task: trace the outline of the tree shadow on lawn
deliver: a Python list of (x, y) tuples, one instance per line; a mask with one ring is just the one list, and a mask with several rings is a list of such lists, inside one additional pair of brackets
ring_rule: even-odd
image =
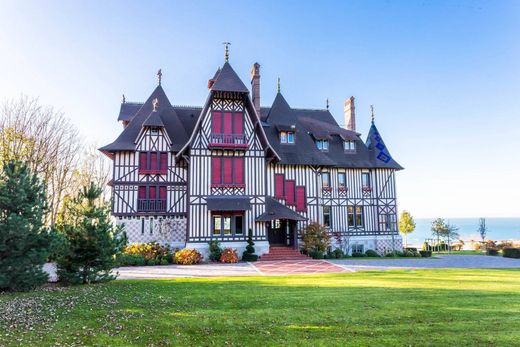
[[(60, 316), (42, 336), (44, 344), (59, 342), (67, 344), (79, 341), (84, 344), (138, 345), (155, 344), (221, 345), (226, 343), (240, 345), (292, 344), (307, 345), (461, 345), (476, 345), (515, 344), (520, 338), (520, 270), (425, 271), (425, 270), (295, 276), (157, 280), (127, 280), (92, 286), (86, 300), (80, 302), (71, 310)], [(43, 293), (43, 296), (58, 297), (62, 300), (78, 296), (85, 287), (72, 287), (57, 293)], [(37, 335), (34, 329), (17, 332), (24, 342), (34, 342)], [(0, 296), (0, 303), (10, 299)], [(0, 337), (0, 344), (9, 342)], [(36, 292), (24, 295), (34, 296)]]

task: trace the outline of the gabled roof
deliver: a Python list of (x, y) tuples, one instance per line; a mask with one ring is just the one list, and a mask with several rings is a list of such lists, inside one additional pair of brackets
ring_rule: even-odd
[[(176, 113), (165, 93), (162, 87), (158, 85), (146, 101), (131, 119), (129, 123), (124, 129), (117, 139), (112, 143), (99, 149), (104, 152), (109, 152), (131, 150), (135, 150), (137, 139), (144, 125), (145, 126), (157, 126), (161, 123), (172, 142), (171, 147), (171, 151), (178, 151), (183, 144), (187, 141), (188, 136), (182, 123)], [(153, 107), (152, 103), (155, 98), (158, 102), (157, 112), (153, 112)]]
[(212, 86), (210, 90), (217, 91), (223, 91), (234, 92), (249, 93), (248, 89), (240, 79), (229, 63), (225, 62), (219, 73), (218, 70), (215, 77), (215, 81)]
[(375, 166), (379, 168), (391, 168), (399, 170), (403, 168), (393, 159), (388, 150), (374, 122), (372, 122), (366, 141), (366, 145), (371, 152), (371, 158)]
[(266, 197), (265, 207), (265, 212), (256, 218), (256, 221), (261, 222), (270, 221), (278, 219), (286, 219), (300, 221), (304, 221), (308, 219), (297, 213), (292, 210), (271, 197)]

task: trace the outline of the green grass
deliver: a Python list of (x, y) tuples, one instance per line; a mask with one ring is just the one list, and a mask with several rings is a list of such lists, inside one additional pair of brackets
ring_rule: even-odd
[(462, 250), (460, 251), (450, 251), (452, 252), (445, 251), (437, 252), (433, 252), (433, 254), (442, 254), (461, 255), (486, 255), (485, 252), (480, 251), (476, 250)]
[(0, 294), (0, 345), (44, 346), (49, 345), (154, 345), (249, 345), (258, 346), (273, 345), (346, 346), (520, 346), (520, 270), (437, 270), (393, 271), (275, 277), (249, 277), (155, 280), (124, 280), (98, 285), (65, 288), (61, 290)]

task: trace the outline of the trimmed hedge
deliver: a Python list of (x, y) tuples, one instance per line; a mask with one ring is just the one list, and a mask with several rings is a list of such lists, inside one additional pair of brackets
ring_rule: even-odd
[(422, 250), (420, 252), (419, 250), (419, 254), (422, 256), (420, 257), (431, 257), (432, 255), (432, 251), (430, 250)]
[(369, 249), (365, 252), (365, 255), (368, 257), (380, 257), (380, 256), (375, 250)]
[(520, 248), (504, 248), (503, 251), (503, 257), (512, 258), (520, 258)]
[(486, 254), (489, 256), (497, 256), (499, 254), (498, 250), (493, 248), (490, 248), (486, 250)]
[(353, 252), (352, 255), (352, 257), (366, 257), (366, 254), (364, 253), (357, 252)]

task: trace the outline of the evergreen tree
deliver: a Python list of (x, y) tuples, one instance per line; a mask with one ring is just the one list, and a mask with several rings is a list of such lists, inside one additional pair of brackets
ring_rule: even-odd
[(252, 231), (253, 230), (249, 229), (248, 238), (247, 242), (248, 244), (243, 254), (242, 260), (245, 261), (255, 261), (258, 259), (258, 255), (255, 254), (255, 250), (254, 245), (255, 244), (252, 239)]
[(58, 226), (58, 230), (65, 236), (65, 251), (57, 258), (58, 275), (61, 280), (67, 283), (88, 283), (109, 281), (115, 278), (111, 271), (117, 266), (116, 256), (121, 253), (126, 243), (126, 237), (120, 227), (115, 227), (110, 220), (110, 209), (101, 201), (102, 189), (91, 182), (90, 186), (85, 186), (76, 197), (68, 202), (61, 218), (64, 222)]
[(403, 211), (399, 220), (399, 231), (404, 234), (405, 238), (405, 247), (408, 247), (407, 242), (407, 238), (408, 234), (413, 232), (416, 228), (416, 224), (412, 215), (407, 211)]
[(44, 224), (44, 214), (46, 209), (45, 196), (45, 188), (36, 175), (31, 173), (26, 164), (19, 161), (3, 162), (2, 174), (0, 176), (0, 290), (29, 290), (48, 282), (48, 275), (43, 271), (42, 267), (49, 255), (50, 239)]

